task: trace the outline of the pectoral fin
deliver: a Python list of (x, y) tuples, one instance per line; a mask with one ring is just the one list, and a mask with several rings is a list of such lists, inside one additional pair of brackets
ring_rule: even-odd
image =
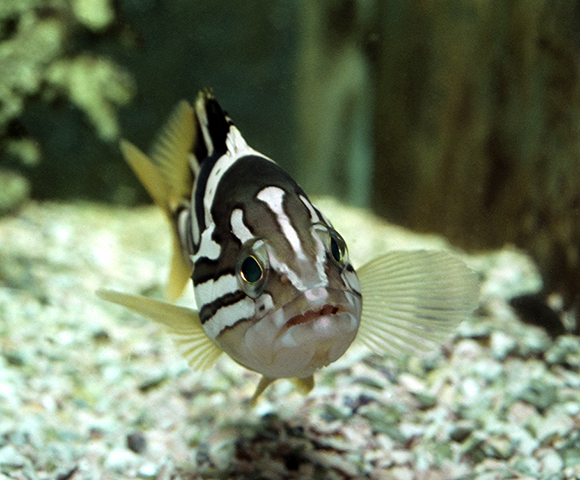
[(97, 295), (102, 299), (123, 306), (152, 320), (166, 327), (181, 352), (188, 361), (189, 365), (196, 370), (205, 370), (212, 366), (222, 353), (221, 349), (208, 338), (202, 328), (198, 314), (195, 310), (141, 296), (122, 293), (110, 290), (97, 290)]
[(379, 354), (401, 355), (425, 350), (443, 342), (459, 323), (469, 315), (476, 306), (479, 296), (479, 285), (476, 275), (461, 260), (449, 253), (442, 251), (393, 251), (377, 258), (357, 270), (363, 297), (363, 307), (357, 340)]

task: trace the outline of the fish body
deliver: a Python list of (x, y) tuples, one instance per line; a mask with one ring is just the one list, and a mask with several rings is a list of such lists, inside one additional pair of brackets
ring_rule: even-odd
[(170, 222), (173, 241), (173, 257), (166, 295), (171, 302), (181, 295), (189, 279), (193, 282), (197, 310), (151, 299), (107, 290), (98, 292), (101, 297), (128, 307), (165, 325), (172, 333), (192, 366), (206, 369), (224, 352), (240, 364), (263, 375), (253, 400), (276, 378), (292, 378), (305, 393), (313, 387), (313, 372), (339, 359), (356, 338), (379, 353), (400, 353), (423, 348), (426, 343), (438, 343), (474, 308), (478, 293), (476, 277), (460, 260), (445, 252), (415, 251), (389, 252), (359, 269), (360, 281), (349, 259), (345, 241), (286, 171), (269, 158), (251, 148), (228, 116), (209, 92), (201, 92), (193, 108), (185, 101), (180, 103), (148, 156), (126, 141), (122, 141), (121, 149), (126, 159)]

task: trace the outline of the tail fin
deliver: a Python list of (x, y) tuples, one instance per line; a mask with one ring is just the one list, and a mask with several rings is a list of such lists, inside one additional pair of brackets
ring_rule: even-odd
[(175, 215), (181, 205), (188, 205), (192, 191), (194, 178), (190, 161), (196, 134), (196, 126), (193, 108), (185, 101), (181, 101), (175, 109), (168, 122), (154, 144), (150, 158), (129, 142), (122, 140), (120, 144), (120, 148), (125, 158), (154, 201), (162, 210), (170, 222), (172, 234), (173, 256), (166, 291), (166, 297), (170, 300), (175, 300), (182, 294), (186, 284), (191, 275), (192, 265), (190, 259), (185, 255), (179, 239)]

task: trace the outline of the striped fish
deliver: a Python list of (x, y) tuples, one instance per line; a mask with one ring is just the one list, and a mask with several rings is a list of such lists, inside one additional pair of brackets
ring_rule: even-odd
[(193, 109), (185, 100), (179, 104), (148, 156), (127, 141), (120, 142), (123, 155), (172, 226), (173, 255), (166, 295), (169, 301), (179, 298), (191, 277), (198, 309), (108, 290), (98, 291), (99, 297), (129, 308), (168, 327), (192, 367), (205, 370), (224, 352), (244, 367), (262, 374), (252, 403), (275, 378), (292, 378), (303, 393), (314, 387), (313, 372), (340, 358), (355, 339), (380, 354), (406, 354), (441, 342), (474, 307), (479, 293), (475, 275), (456, 257), (441, 251), (394, 251), (381, 256), (355, 271), (348, 256), (346, 243), (327, 218), (313, 205), (298, 184), (275, 162), (250, 147), (210, 93), (200, 93)]

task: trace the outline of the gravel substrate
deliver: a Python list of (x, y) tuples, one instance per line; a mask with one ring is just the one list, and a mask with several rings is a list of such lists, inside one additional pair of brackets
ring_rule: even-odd
[[(101, 286), (160, 298), (167, 272), (169, 241), (163, 218), (154, 208), (124, 209), (84, 204), (31, 204), (16, 216), (0, 218), (0, 478), (70, 480), (141, 478), (146, 479), (370, 479), (374, 480), (525, 479), (580, 479), (580, 342), (577, 337), (563, 336), (554, 341), (540, 329), (520, 323), (507, 302), (512, 296), (537, 290), (542, 285), (533, 263), (521, 253), (508, 249), (465, 259), (482, 277), (482, 300), (474, 317), (464, 322), (447, 344), (433, 352), (403, 359), (381, 358), (354, 346), (341, 360), (319, 372), (313, 393), (303, 398), (288, 381), (279, 381), (269, 388), (256, 408), (248, 407), (258, 377), (225, 357), (203, 375), (190, 370), (159, 326), (97, 298), (93, 292)], [(322, 199), (318, 204), (347, 240), (355, 266), (389, 248), (446, 248), (446, 243), (439, 238), (414, 235), (376, 220), (373, 216)], [(192, 302), (191, 291), (181, 302)]]

